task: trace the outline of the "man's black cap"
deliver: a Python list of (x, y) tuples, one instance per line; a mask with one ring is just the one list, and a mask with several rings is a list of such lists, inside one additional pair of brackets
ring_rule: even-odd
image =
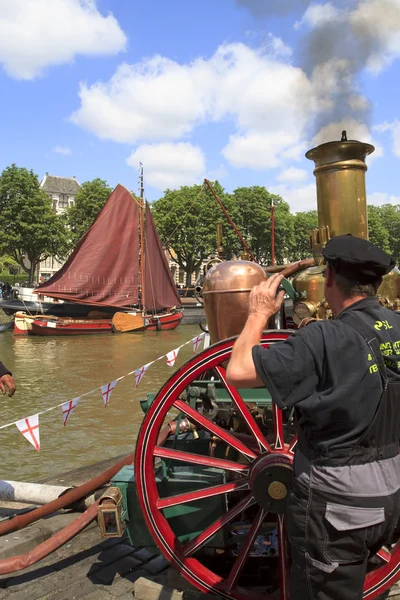
[(395, 264), (394, 258), (369, 241), (348, 234), (337, 236), (329, 240), (322, 252), (326, 261), (331, 264), (337, 273), (349, 279), (358, 281), (361, 283), (371, 283), (388, 273), (394, 268)]

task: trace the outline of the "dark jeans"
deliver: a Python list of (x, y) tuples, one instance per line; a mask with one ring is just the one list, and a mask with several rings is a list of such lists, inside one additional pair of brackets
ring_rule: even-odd
[(363, 586), (369, 557), (375, 555), (382, 546), (389, 543), (399, 518), (400, 510), (400, 490), (391, 496), (375, 498), (334, 496), (311, 488), (305, 490), (294, 481), (287, 508), (287, 530), (291, 552), (292, 562), (290, 577), (290, 600), (361, 600), (363, 595)]

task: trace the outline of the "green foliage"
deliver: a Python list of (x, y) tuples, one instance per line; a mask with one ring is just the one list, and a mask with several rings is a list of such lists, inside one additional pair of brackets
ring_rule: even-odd
[[(190, 187), (185, 186), (177, 190), (166, 190), (164, 196), (152, 204), (152, 212), (160, 237), (165, 248), (170, 251), (187, 275), (186, 285), (190, 285), (191, 273), (199, 270), (202, 262), (215, 253), (216, 247), (216, 223), (225, 221), (222, 212), (208, 188), (196, 185)], [(224, 247), (228, 258), (240, 248), (236, 234), (232, 233), (231, 228), (224, 225)], [(232, 197), (225, 194), (223, 189), (217, 181), (213, 186), (216, 193), (220, 197), (229, 213), (234, 214)]]
[(37, 265), (48, 257), (53, 256), (62, 259), (67, 255), (67, 236), (64, 224), (61, 218), (54, 214), (51, 198), (41, 189), (37, 176), (25, 168), (20, 168), (13, 164), (2, 172), (0, 179), (0, 211), (2, 223), (2, 230), (0, 238), (0, 255), (8, 254), (27, 273), (29, 282), (34, 282)]
[(71, 233), (71, 243), (73, 247), (77, 242), (86, 232), (91, 226), (113, 190), (108, 185), (106, 181), (99, 178), (83, 183), (80, 188), (75, 199), (75, 204), (67, 209), (65, 217)]
[(283, 256), (291, 236), (291, 224), (289, 215), (289, 206), (281, 197), (270, 193), (263, 187), (259, 186), (237, 188), (233, 194), (236, 212), (235, 223), (251, 248), (259, 264), (271, 264), (271, 208), (274, 201), (275, 224), (279, 229), (279, 235), (276, 229), (275, 242), (275, 259), (277, 260)]
[(383, 250), (387, 252), (391, 252), (390, 236), (388, 230), (383, 223), (381, 207), (374, 206), (370, 205), (372, 206), (368, 206), (368, 218), (369, 240), (373, 243), (377, 245)]
[(288, 257), (289, 261), (292, 262), (313, 256), (312, 255), (311, 248), (310, 234), (313, 229), (317, 228), (318, 224), (317, 211), (313, 210), (314, 211), (300, 212), (293, 215), (293, 232), (292, 245), (291, 245)]

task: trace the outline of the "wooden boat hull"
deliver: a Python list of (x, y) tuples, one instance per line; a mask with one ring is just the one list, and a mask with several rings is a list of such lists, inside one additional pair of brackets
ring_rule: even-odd
[[(112, 333), (112, 319), (66, 319), (54, 317), (38, 317), (17, 313), (15, 317), (14, 326), (14, 335), (21, 335), (59, 336), (72, 335), (82, 335)], [(135, 331), (162, 331), (175, 329), (180, 323), (183, 317), (183, 312), (173, 312), (160, 315), (151, 316), (147, 316), (144, 321), (144, 327)]]
[(50, 336), (101, 334), (108, 333), (112, 333), (111, 319), (104, 320), (96, 319), (89, 321), (85, 320), (61, 319), (50, 321), (34, 319), (29, 334), (33, 335)]

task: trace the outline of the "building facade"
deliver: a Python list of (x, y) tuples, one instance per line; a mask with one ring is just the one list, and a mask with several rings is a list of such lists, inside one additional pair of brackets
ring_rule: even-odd
[[(67, 208), (73, 205), (77, 194), (80, 188), (80, 184), (75, 177), (70, 178), (66, 177), (53, 176), (46, 173), (40, 184), (41, 188), (45, 191), (52, 200), (53, 204), (53, 209), (56, 214), (61, 214), (65, 212)], [(53, 257), (50, 257), (40, 263), (38, 270), (38, 282), (48, 279), (61, 268), (62, 264)]]

